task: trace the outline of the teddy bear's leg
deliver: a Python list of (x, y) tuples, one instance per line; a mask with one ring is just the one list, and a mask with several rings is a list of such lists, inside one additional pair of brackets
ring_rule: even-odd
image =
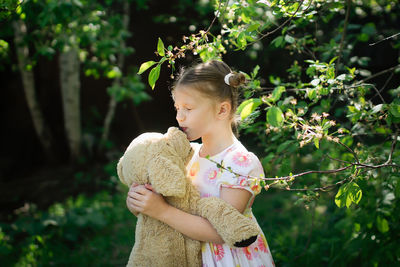
[(216, 197), (211, 197), (207, 198), (203, 198), (198, 201), (197, 210), (198, 215), (209, 220), (218, 233), (225, 242), (227, 244), (232, 247), (244, 247), (248, 246), (254, 242), (260, 232), (257, 223), (249, 218), (246, 217), (228, 203), (221, 199)]
[(187, 267), (186, 261), (185, 244), (183, 235), (167, 225), (150, 217), (140, 214), (136, 225), (135, 236), (135, 243), (132, 252), (131, 252), (127, 266), (132, 267), (161, 267), (172, 266)]
[(186, 258), (187, 266), (190, 267), (201, 267), (202, 265), (201, 252), (201, 243), (198, 241), (185, 236), (185, 240)]

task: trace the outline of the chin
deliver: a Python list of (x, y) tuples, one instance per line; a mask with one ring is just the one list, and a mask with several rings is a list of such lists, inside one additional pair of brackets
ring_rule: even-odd
[(190, 142), (194, 141), (200, 138), (201, 137), (194, 136), (187, 134), (187, 137)]

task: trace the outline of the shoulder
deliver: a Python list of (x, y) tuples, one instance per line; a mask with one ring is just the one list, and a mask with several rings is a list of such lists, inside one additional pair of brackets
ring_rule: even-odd
[(227, 153), (224, 158), (224, 163), (232, 165), (229, 167), (236, 169), (241, 169), (245, 171), (250, 171), (256, 168), (260, 168), (261, 166), (260, 160), (258, 158), (255, 154), (247, 150), (240, 141), (237, 141), (233, 147)]

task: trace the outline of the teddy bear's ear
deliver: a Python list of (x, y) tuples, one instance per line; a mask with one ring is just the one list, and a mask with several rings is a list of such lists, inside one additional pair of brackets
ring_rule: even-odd
[(190, 154), (191, 148), (189, 140), (187, 138), (186, 134), (180, 130), (176, 127), (170, 127), (167, 132), (165, 136), (167, 140), (167, 141), (175, 150), (180, 156), (184, 158), (188, 156)]

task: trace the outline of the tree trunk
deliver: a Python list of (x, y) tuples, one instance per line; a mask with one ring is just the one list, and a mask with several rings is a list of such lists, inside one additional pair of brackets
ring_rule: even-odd
[(64, 116), (64, 125), (70, 151), (70, 157), (72, 161), (76, 161), (80, 155), (81, 135), (80, 106), (80, 64), (78, 54), (78, 49), (74, 47), (69, 47), (68, 50), (64, 51), (60, 54), (59, 64), (60, 70), (60, 78), (62, 97)]
[[(112, 121), (114, 117), (116, 108), (117, 107), (117, 103), (116, 99), (114, 95), (111, 95), (111, 96), (107, 113), (104, 121), (103, 128), (103, 132), (100, 143), (100, 152), (104, 146), (104, 145), (107, 140), (108, 139)], [(123, 20), (123, 29), (127, 31), (129, 26), (130, 17), (129, 13), (130, 7), (129, 1), (125, 1), (124, 4), (123, 11), (124, 9)], [(125, 57), (123, 53), (119, 53), (118, 58), (118, 64), (117, 62), (118, 67), (121, 71), (122, 72), (124, 64)], [(114, 80), (113, 85), (120, 85), (121, 83), (121, 78), (119, 77)], [(126, 45), (124, 40), (123, 42), (122, 40), (121, 47), (123, 49), (124, 49)]]
[(31, 69), (26, 68), (29, 64), (29, 49), (23, 40), (27, 33), (26, 24), (21, 20), (13, 21), (14, 37), (16, 47), (16, 51), (18, 60), (18, 64), (19, 70), (21, 74), (22, 80), (25, 96), (27, 103), (32, 119), (35, 131), (44, 150), (45, 155), (47, 160), (53, 161), (54, 157), (52, 149), (53, 138), (42, 113), (40, 106), (37, 100), (34, 81), (34, 75)]

